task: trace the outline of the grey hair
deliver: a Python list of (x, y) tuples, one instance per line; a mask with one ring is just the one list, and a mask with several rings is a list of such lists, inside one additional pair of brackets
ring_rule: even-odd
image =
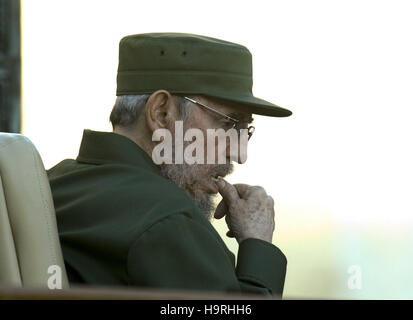
[[(142, 112), (145, 108), (145, 106), (150, 95), (145, 93), (144, 95), (122, 95), (117, 97), (113, 108), (110, 115), (110, 120), (113, 128), (116, 126), (128, 127), (137, 123), (137, 121)], [(185, 121), (190, 115), (190, 106), (191, 102), (179, 96), (173, 96), (178, 106), (179, 115), (181, 119)]]

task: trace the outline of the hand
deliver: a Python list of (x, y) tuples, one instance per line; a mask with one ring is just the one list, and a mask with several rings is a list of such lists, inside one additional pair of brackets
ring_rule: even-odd
[(264, 189), (258, 186), (251, 186), (244, 184), (236, 184), (232, 185), (223, 179), (218, 182), (219, 193), (224, 197), (218, 205), (214, 215), (217, 220), (225, 216), (229, 231), (226, 236), (235, 237), (238, 243), (248, 238), (260, 239), (271, 243), (275, 226), (274, 217), (274, 202), (271, 196), (267, 195)]

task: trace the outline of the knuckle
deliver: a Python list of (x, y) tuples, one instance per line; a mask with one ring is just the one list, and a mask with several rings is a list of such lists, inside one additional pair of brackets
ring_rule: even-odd
[(255, 193), (259, 194), (263, 195), (262, 194), (266, 195), (266, 192), (264, 188), (260, 186), (253, 186), (252, 188)]

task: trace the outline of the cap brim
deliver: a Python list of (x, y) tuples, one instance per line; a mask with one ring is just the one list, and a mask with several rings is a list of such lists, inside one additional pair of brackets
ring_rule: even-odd
[(209, 95), (212, 97), (218, 98), (224, 100), (237, 103), (240, 107), (246, 111), (256, 114), (265, 116), (280, 117), (287, 117), (293, 114), (291, 111), (274, 104), (262, 99), (257, 98), (253, 96), (241, 96)]

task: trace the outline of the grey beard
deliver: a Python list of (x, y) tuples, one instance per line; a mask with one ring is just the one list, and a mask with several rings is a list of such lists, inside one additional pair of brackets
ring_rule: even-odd
[(196, 176), (197, 165), (189, 165), (185, 163), (183, 164), (167, 164), (160, 165), (160, 169), (162, 176), (167, 178), (173, 182), (182, 189), (192, 198), (196, 205), (208, 220), (211, 220), (216, 207), (214, 199), (216, 197), (213, 195), (209, 195), (205, 198), (201, 198), (192, 193), (190, 181), (192, 181), (192, 177)]
[[(208, 220), (211, 220), (216, 208), (215, 198), (215, 194), (204, 194), (204, 197), (197, 195), (194, 189), (194, 184), (196, 187), (196, 180), (199, 168), (206, 165), (203, 164), (196, 164), (190, 165), (184, 162), (183, 164), (160, 164), (160, 174), (173, 182), (182, 189), (192, 198), (196, 205)], [(233, 172), (235, 166), (231, 163), (226, 164), (212, 165), (207, 165), (209, 169), (204, 178), (208, 179), (212, 176), (221, 175), (219, 176), (223, 177)], [(175, 155), (175, 145), (173, 145), (172, 155)], [(190, 144), (190, 142), (184, 142), (184, 148)]]

